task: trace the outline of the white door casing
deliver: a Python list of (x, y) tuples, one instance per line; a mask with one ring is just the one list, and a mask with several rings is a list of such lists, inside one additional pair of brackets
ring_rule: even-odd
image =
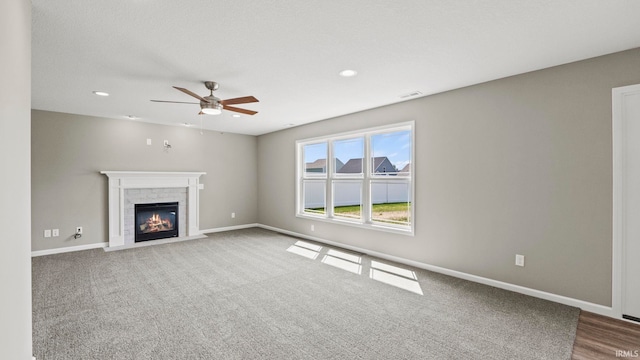
[(615, 316), (640, 319), (640, 84), (616, 88), (612, 92), (613, 142), (613, 276), (612, 303)]

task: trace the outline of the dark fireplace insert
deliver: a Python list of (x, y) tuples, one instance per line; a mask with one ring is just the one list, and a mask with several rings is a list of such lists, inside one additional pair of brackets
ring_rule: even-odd
[(171, 202), (169, 203), (135, 204), (135, 242), (145, 241), (165, 238), (178, 237), (178, 202)]

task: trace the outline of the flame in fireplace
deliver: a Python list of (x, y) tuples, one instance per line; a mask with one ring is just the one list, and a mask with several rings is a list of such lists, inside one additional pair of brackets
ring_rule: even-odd
[(164, 231), (173, 230), (173, 224), (169, 218), (161, 218), (160, 213), (153, 213), (151, 217), (146, 220), (145, 223), (140, 225), (140, 230), (144, 233)]

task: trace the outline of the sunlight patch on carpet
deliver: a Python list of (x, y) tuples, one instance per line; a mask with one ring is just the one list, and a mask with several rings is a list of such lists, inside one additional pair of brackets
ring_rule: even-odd
[(377, 281), (409, 291), (423, 296), (423, 292), (421, 287), (417, 280), (417, 277), (414, 271), (376, 261), (371, 261), (370, 278)]
[(333, 249), (329, 249), (326, 255), (322, 258), (322, 263), (339, 268), (352, 273), (360, 275), (362, 271), (361, 259), (360, 256), (355, 255)]
[(314, 260), (317, 258), (322, 247), (316, 245), (301, 241), (297, 241), (296, 243), (290, 246), (287, 250), (288, 252), (292, 253)]

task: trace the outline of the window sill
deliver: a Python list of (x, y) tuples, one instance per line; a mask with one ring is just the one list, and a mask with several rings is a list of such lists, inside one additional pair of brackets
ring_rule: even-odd
[(413, 226), (405, 228), (403, 227), (397, 227), (390, 225), (386, 225), (382, 223), (361, 223), (352, 221), (335, 218), (328, 218), (323, 216), (319, 216), (308, 214), (302, 214), (298, 213), (295, 217), (308, 220), (314, 220), (332, 224), (349, 226), (364, 229), (385, 232), (414, 237), (414, 230)]

